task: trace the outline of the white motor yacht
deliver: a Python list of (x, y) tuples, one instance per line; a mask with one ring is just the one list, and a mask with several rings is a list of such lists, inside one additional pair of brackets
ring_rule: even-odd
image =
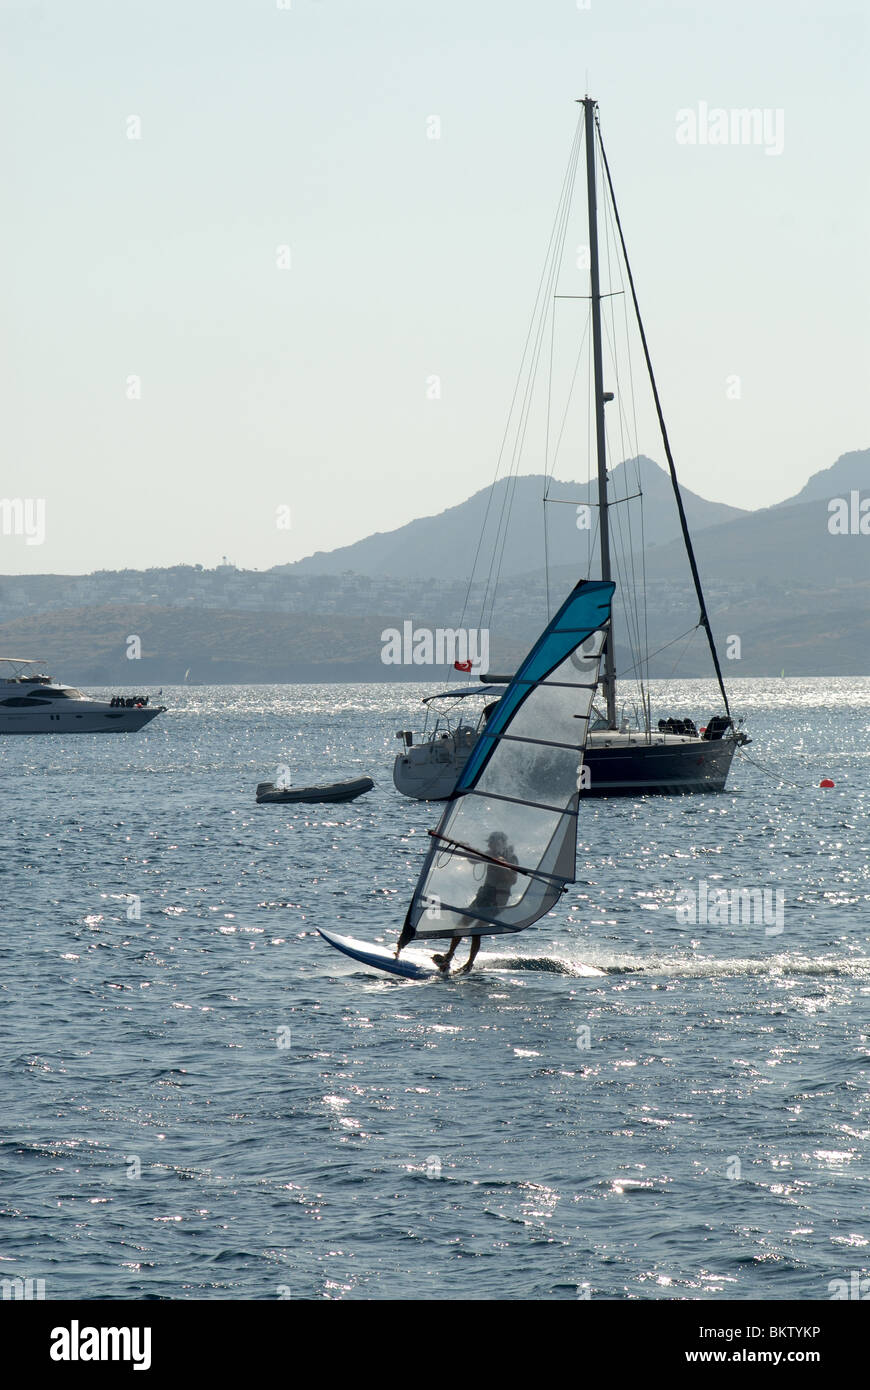
[(165, 710), (165, 706), (151, 706), (147, 696), (116, 696), (108, 701), (96, 700), (35, 670), (41, 664), (32, 660), (0, 658), (0, 734), (48, 734), (136, 732)]

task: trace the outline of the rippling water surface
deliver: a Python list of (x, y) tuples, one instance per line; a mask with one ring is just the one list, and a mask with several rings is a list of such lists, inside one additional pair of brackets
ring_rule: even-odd
[[(396, 728), (416, 726), (421, 686), (218, 687), (163, 691), (170, 710), (140, 735), (0, 738), (4, 814), (0, 840), (0, 1030), (4, 1080), (0, 1145), (0, 1277), (45, 1278), (47, 1298), (829, 1298), (828, 1281), (870, 1271), (870, 1045), (870, 680), (735, 682), (733, 696), (766, 771), (738, 756), (722, 796), (591, 802), (581, 808), (578, 878), (558, 911), (521, 936), (486, 944), (470, 978), (414, 983), (372, 975), (325, 947), (316, 926), (387, 942), (397, 932), (438, 808), (400, 798), (390, 782)], [(703, 879), (710, 887), (782, 890), (784, 926), (677, 924), (675, 895)], [(254, 787), (285, 763), (296, 783), (367, 772), (376, 790), (349, 806), (254, 806)], [(671, 683), (668, 709), (695, 715), (715, 706), (707, 684)], [(581, 978), (579, 963), (600, 966), (602, 977)]]

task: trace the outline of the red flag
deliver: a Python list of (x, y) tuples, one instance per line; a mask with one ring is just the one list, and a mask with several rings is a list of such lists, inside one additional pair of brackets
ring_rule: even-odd
[(462, 662), (458, 661), (454, 662), (454, 668), (463, 672), (471, 672), (472, 668), (472, 663), (469, 659), (468, 661)]

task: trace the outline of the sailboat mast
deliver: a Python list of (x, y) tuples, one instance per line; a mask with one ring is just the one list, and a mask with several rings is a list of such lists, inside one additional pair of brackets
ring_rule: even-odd
[[(590, 261), (593, 361), (597, 455), (600, 561), (602, 581), (611, 581), (606, 449), (604, 417), (605, 396), (603, 381), (600, 280), (599, 273), (595, 160), (595, 111), (597, 103), (587, 96), (584, 100), (587, 186), (588, 226)], [(612, 619), (604, 655), (604, 672), (601, 682), (606, 701), (608, 728), (616, 728), (616, 693)]]

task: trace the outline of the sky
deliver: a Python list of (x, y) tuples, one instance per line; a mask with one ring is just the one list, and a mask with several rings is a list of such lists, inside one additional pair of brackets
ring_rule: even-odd
[[(0, 573), (65, 572), (189, 563), (268, 568), (449, 508), (490, 483), (582, 95), (596, 97), (678, 470), (685, 485), (709, 499), (755, 509), (783, 500), (845, 451), (867, 447), (868, 308), (867, 23), (860, 0), (823, 6), (795, 0), (732, 0), (728, 5), (661, 0), (176, 0), (0, 0), (0, 240), (0, 426), (4, 450), (0, 497), (44, 503), (42, 534), (0, 516)], [(766, 110), (778, 142), (719, 144), (678, 140), (682, 112)], [(588, 476), (578, 452), (560, 456), (559, 476)], [(640, 449), (663, 462), (657, 438), (643, 435)], [(522, 472), (543, 471), (533, 440)]]

